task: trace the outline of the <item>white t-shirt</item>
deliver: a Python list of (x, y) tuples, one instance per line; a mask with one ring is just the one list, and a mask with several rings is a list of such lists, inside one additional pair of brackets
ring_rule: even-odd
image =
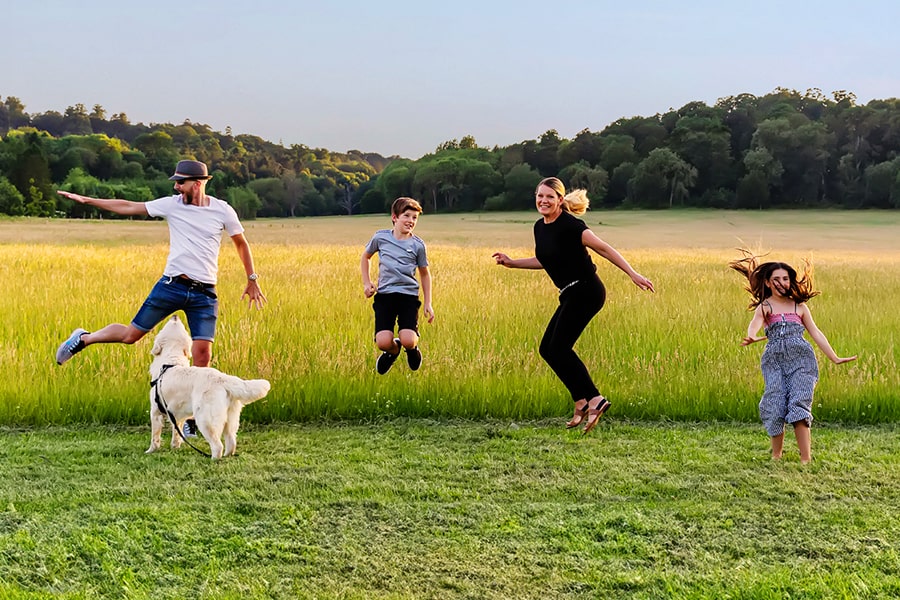
[(234, 209), (225, 202), (209, 195), (209, 205), (202, 207), (184, 203), (180, 194), (149, 201), (145, 203), (148, 214), (153, 217), (162, 217), (166, 219), (170, 234), (170, 248), (164, 275), (172, 277), (183, 274), (192, 279), (211, 284), (217, 283), (218, 259), (223, 229), (230, 237), (244, 232), (243, 228)]

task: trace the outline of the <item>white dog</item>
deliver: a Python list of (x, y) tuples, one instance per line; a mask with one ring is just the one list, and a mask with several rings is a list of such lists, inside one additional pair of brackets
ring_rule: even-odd
[[(270, 383), (264, 379), (244, 380), (221, 372), (214, 368), (190, 366), (191, 339), (181, 320), (176, 315), (171, 317), (156, 336), (152, 350), (153, 359), (150, 368), (151, 379), (155, 382), (150, 391), (151, 443), (146, 453), (152, 453), (160, 448), (162, 431), (167, 415), (161, 411), (157, 401), (157, 394), (174, 419), (171, 445), (174, 449), (180, 447), (182, 439), (175, 430), (176, 426), (180, 430), (185, 420), (192, 417), (196, 420), (198, 429), (209, 443), (211, 456), (215, 459), (235, 454), (240, 415), (243, 406), (266, 396), (270, 389)], [(224, 432), (224, 447), (221, 439)]]

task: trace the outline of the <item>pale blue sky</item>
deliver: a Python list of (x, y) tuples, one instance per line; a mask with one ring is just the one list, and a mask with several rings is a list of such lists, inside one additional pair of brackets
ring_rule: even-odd
[(338, 1), (213, 0), (136, 2), (124, 0), (5, 0), (0, 7), (0, 96), (19, 96), (29, 113), (101, 104), (109, 115), (124, 111), (134, 123), (179, 123), (186, 119), (291, 145), (295, 142), (336, 151), (358, 150), (418, 158), (442, 142), (471, 134), (481, 146), (506, 145), (537, 137), (550, 128), (569, 139), (585, 127), (596, 132), (620, 117), (654, 115), (696, 100), (712, 104), (720, 97), (742, 93), (763, 95), (780, 86), (804, 91), (815, 86), (828, 95), (841, 88), (855, 93), (860, 101), (900, 96), (900, 34), (900, 2), (757, 0), (753, 2), (556, 0)]

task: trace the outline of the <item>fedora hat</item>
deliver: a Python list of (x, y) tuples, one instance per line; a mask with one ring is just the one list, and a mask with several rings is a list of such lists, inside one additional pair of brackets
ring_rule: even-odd
[(191, 160), (183, 160), (178, 162), (174, 174), (168, 180), (179, 181), (188, 179), (207, 180), (213, 176), (208, 175), (207, 165), (203, 162)]

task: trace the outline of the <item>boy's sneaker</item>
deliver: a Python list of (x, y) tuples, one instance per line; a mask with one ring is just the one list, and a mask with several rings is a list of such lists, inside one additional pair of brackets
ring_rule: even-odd
[(197, 427), (195, 419), (187, 419), (183, 424), (182, 430), (185, 438), (193, 437), (197, 437)]
[(417, 346), (410, 349), (406, 349), (407, 356), (407, 360), (409, 367), (412, 371), (416, 371), (420, 368), (422, 361), (422, 355), (420, 351)]
[(385, 351), (378, 358), (376, 362), (376, 369), (379, 374), (384, 375), (389, 371), (393, 364), (399, 356), (402, 348), (399, 338), (395, 338), (394, 341), (398, 348), (398, 352), (395, 354), (391, 354)]
[(72, 333), (58, 348), (56, 355), (56, 360), (57, 364), (61, 365), (71, 359), (77, 353), (84, 349), (85, 345), (80, 336), (89, 333), (81, 328), (76, 328)]

